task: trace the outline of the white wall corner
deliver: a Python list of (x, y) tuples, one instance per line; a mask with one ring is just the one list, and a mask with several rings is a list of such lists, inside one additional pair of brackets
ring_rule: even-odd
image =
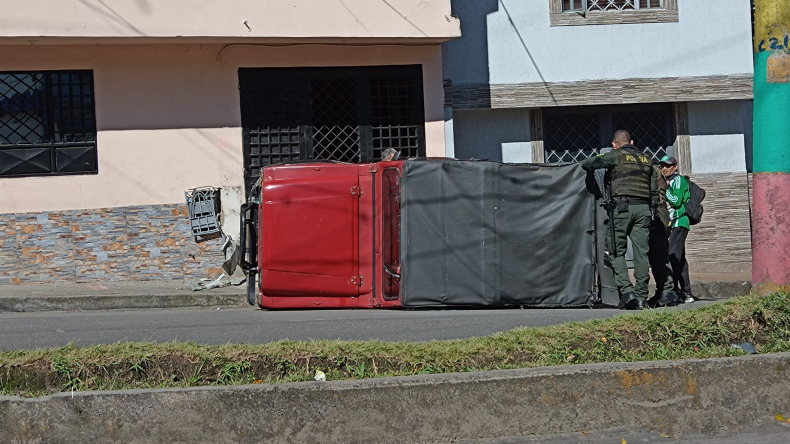
[(455, 145), (454, 132), (453, 109), (450, 107), (445, 107), (444, 114), (445, 143), (445, 157), (451, 158), (455, 158)]
[(501, 144), (502, 148), (502, 161), (505, 163), (533, 163), (532, 143), (528, 142), (505, 142)]

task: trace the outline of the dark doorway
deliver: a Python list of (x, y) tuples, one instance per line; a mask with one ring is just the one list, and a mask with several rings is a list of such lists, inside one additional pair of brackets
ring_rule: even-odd
[(354, 163), (364, 163), (380, 160), (383, 149), (392, 148), (399, 150), (402, 158), (425, 156), (424, 112), (422, 70), (420, 65), (398, 66), (323, 68), (239, 68), (242, 125), (243, 129), (245, 178), (247, 189), (257, 180), (263, 167), (280, 163), (317, 159)]

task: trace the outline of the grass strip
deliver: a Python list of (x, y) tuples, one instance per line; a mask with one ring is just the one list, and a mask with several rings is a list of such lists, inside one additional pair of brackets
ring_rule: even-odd
[(478, 371), (589, 363), (665, 360), (734, 356), (744, 353), (731, 345), (751, 341), (760, 353), (790, 351), (790, 293), (782, 292), (763, 297), (752, 295), (692, 310), (653, 310), (603, 319), (538, 328), (519, 328), (503, 333), (470, 339), (413, 343), (370, 341), (282, 341), (260, 345), (229, 344), (221, 346), (207, 346), (186, 342), (152, 343), (123, 343), (86, 347), (69, 347), (0, 353), (0, 394), (32, 397), (66, 391), (111, 390), (311, 381), (318, 370), (324, 372), (328, 380)]

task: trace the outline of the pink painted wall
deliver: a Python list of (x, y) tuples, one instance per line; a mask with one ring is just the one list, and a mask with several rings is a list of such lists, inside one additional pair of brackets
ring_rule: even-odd
[(450, 0), (237, 0), (231, 2), (220, 0), (30, 0), (23, 1), (0, 0), (0, 37), (40, 38), (53, 37), (147, 37), (151, 38), (168, 37), (295, 38), (410, 38), (446, 40), (460, 35), (459, 21), (451, 16)]
[(243, 187), (243, 165), (238, 78), (238, 67), (332, 66), (422, 64), (424, 79), (427, 155), (444, 156), (442, 67), (440, 46), (323, 46), (261, 47), (238, 45), (112, 45), (69, 46), (53, 45), (0, 46), (0, 70), (92, 69), (94, 73), (97, 123), (98, 175), (0, 179), (0, 213), (14, 213), (174, 203), (184, 202), (184, 190), (200, 186)]

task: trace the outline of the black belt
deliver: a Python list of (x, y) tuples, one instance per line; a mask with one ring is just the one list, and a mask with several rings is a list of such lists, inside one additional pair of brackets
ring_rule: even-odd
[(625, 196), (615, 196), (613, 199), (617, 202), (625, 201), (629, 205), (650, 205), (651, 203), (649, 199), (629, 197)]

